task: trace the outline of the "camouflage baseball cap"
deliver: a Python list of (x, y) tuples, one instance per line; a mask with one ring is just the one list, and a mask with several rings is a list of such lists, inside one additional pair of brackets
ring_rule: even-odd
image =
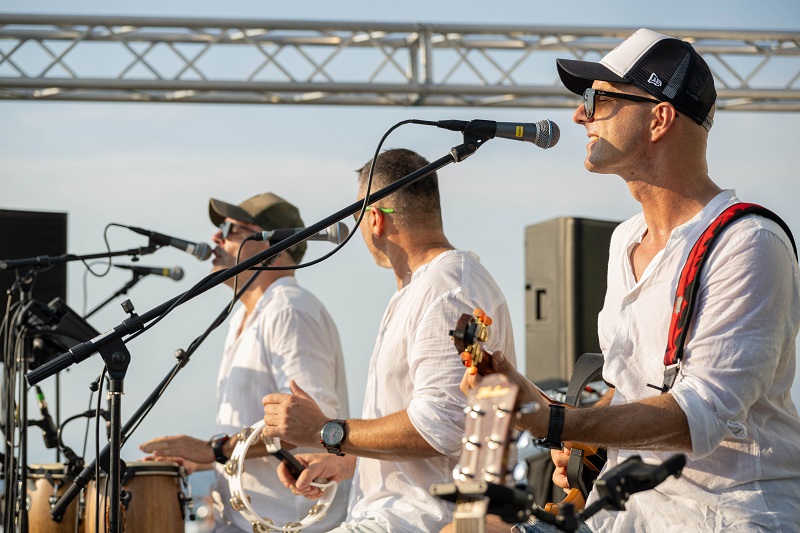
[[(260, 226), (264, 230), (271, 230), (304, 227), (299, 211), (295, 206), (275, 194), (267, 192), (250, 198), (237, 205), (231, 204), (217, 199), (211, 198), (209, 202), (209, 216), (212, 223), (217, 227), (227, 218), (238, 220)], [(301, 242), (287, 250), (295, 262), (299, 264), (306, 250), (306, 242)]]

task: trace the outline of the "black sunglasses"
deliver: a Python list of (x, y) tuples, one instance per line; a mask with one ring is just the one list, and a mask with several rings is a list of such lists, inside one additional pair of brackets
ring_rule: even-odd
[(246, 233), (251, 233), (253, 232), (246, 227), (236, 223), (226, 220), (219, 225), (218, 228), (221, 233), (222, 240), (227, 240), (230, 235), (238, 233), (234, 228), (239, 228), (243, 229)]
[(597, 96), (602, 96), (612, 98), (622, 99), (641, 103), (648, 102), (659, 104), (661, 101), (654, 99), (630, 94), (604, 91), (591, 88), (586, 88), (583, 94), (583, 102), (586, 119), (592, 119), (595, 111), (595, 104)]

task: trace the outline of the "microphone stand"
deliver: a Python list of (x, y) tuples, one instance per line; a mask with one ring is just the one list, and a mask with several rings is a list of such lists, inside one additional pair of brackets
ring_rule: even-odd
[(361, 210), (363, 206), (382, 199), (451, 163), (459, 162), (468, 157), (478, 149), (487, 138), (483, 136), (474, 137), (464, 130), (465, 143), (452, 148), (448, 155), (437, 160), (372, 194), (367, 198), (358, 201), (288, 237), (236, 265), (207, 277), (191, 289), (163, 303), (141, 315), (131, 313), (130, 317), (115, 327), (95, 338), (76, 346), (27, 374), (28, 383), (33, 385), (74, 364), (78, 364), (108, 344), (127, 334), (133, 334), (144, 329), (146, 324), (154, 320), (176, 305), (181, 305), (229, 279), (271, 258), (281, 252)]
[(137, 284), (143, 277), (147, 275), (146, 273), (142, 273), (134, 272), (131, 280), (124, 285), (111, 296), (85, 315), (83, 318), (87, 319), (98, 311), (117, 297), (123, 295), (127, 294), (128, 290)]
[(279, 253), (361, 210), (372, 202), (378, 201), (432, 173), (450, 164), (462, 161), (471, 155), (491, 137), (467, 127), (463, 132), (464, 142), (450, 150), (448, 154), (395, 182), (277, 243), (234, 266), (207, 277), (191, 289), (140, 315), (136, 314), (129, 301), (124, 302), (123, 307), (130, 317), (117, 326), (95, 338), (76, 346), (47, 363), (28, 373), (27, 378), (29, 385), (33, 385), (74, 364), (78, 364), (98, 351), (108, 366), (112, 381), (112, 416), (110, 478), (115, 499), (111, 501), (110, 520), (110, 533), (118, 533), (119, 503), (120, 408), (119, 396), (122, 392), (122, 381), (130, 359), (130, 354), (124, 345), (123, 336), (143, 331), (146, 324), (156, 319), (174, 307), (182, 304), (235, 276), (275, 256)]
[[(26, 502), (26, 488), (28, 472), (27, 458), (28, 446), (28, 388), (24, 379), (20, 379), (18, 407), (19, 412), (17, 417), (12, 411), (6, 410), (6, 455), (10, 457), (6, 462), (4, 494), (4, 527), (10, 531), (15, 530), (15, 516), (18, 517), (18, 532), (27, 533), (29, 528), (28, 509)], [(151, 241), (148, 246), (121, 251), (82, 255), (66, 254), (58, 256), (41, 256), (26, 258), (0, 260), (0, 271), (15, 269), (17, 278), (9, 293), (19, 290), (20, 305), (32, 300), (31, 294), (37, 272), (59, 264), (79, 260), (106, 258), (125, 255), (135, 257), (151, 253), (159, 247)], [(31, 341), (23, 334), (19, 339), (25, 343), (23, 351), (5, 355), (9, 357), (17, 357), (17, 353), (22, 353), (18, 360), (20, 377), (27, 375), (29, 367), (28, 354), (32, 353)], [(13, 429), (16, 425), (19, 429), (18, 433), (19, 443), (18, 448), (19, 464), (14, 464), (14, 450), (9, 448), (8, 442), (13, 441)], [(23, 331), (26, 315), (19, 315), (16, 329)], [(11, 384), (7, 383), (6, 390), (11, 390)], [(24, 275), (20, 275), (20, 271), (27, 269)], [(58, 376), (56, 376), (56, 385), (58, 393)], [(10, 402), (14, 403), (13, 398), (9, 398)]]
[[(18, 508), (20, 533), (28, 533), (28, 511), (26, 503), (28, 437), (27, 432), (28, 410), (28, 389), (24, 385), (24, 381), (20, 380), (19, 421), (20, 426), (19, 435), (19, 455), (20, 459), (19, 466), (19, 481), (15, 480), (10, 490), (14, 501), (21, 502)], [(22, 304), (32, 300), (32, 289), (35, 281), (36, 271), (32, 269), (23, 276), (17, 277), (20, 302)], [(19, 362), (22, 374), (26, 373), (28, 369), (28, 359), (27, 354), (32, 352), (29, 339), (23, 334), (22, 341), (26, 344)], [(17, 329), (21, 332), (24, 316), (20, 314)]]
[(597, 479), (594, 486), (600, 498), (577, 514), (572, 503), (566, 504), (556, 516), (538, 508), (532, 509), (532, 514), (541, 521), (555, 526), (560, 530), (570, 533), (577, 531), (581, 523), (601, 510), (606, 509), (612, 511), (625, 511), (625, 502), (635, 493), (652, 489), (671, 476), (679, 479), (687, 459), (685, 454), (675, 454), (658, 464), (645, 464), (639, 455), (633, 455)]
[(152, 238), (147, 247), (143, 247), (120, 251), (81, 255), (69, 254), (65, 254), (58, 256), (41, 256), (19, 259), (12, 259), (0, 260), (0, 271), (12, 269), (27, 268), (43, 269), (64, 263), (81, 260), (88, 260), (102, 258), (108, 258), (120, 256), (132, 256), (135, 261), (137, 256), (150, 254), (160, 247), (157, 243), (153, 243)]
[[(187, 350), (179, 349), (174, 354), (177, 360), (175, 365), (142, 403), (121, 429), (122, 446), (127, 441), (130, 435), (149, 413), (182, 368), (186, 366), (193, 354), (207, 338), (228, 316), (230, 304), (227, 304), (205, 331), (191, 343)], [(112, 447), (110, 442), (101, 451), (98, 457), (82, 470), (52, 508), (50, 513), (55, 521), (60, 521), (67, 508), (79, 493), (94, 477), (97, 463), (104, 465), (108, 459)], [(235, 301), (239, 300), (261, 272), (256, 271), (235, 295)], [(113, 486), (111, 490), (116, 490)]]

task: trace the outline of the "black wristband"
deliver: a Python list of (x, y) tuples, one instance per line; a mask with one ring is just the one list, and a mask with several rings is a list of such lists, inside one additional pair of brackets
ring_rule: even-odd
[(565, 409), (563, 405), (554, 404), (550, 404), (550, 414), (547, 435), (545, 439), (539, 439), (538, 445), (553, 449), (562, 449), (563, 447), (561, 436), (564, 424), (565, 414)]
[(219, 434), (221, 435), (216, 435), (210, 439), (208, 443), (212, 448), (215, 458), (216, 462), (223, 465), (227, 463), (227, 458), (224, 454), (222, 449), (223, 447), (231, 437), (226, 434)]

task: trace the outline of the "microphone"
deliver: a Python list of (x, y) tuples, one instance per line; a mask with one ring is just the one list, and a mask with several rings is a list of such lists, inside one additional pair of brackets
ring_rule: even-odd
[(490, 138), (498, 137), (507, 139), (531, 142), (540, 148), (547, 149), (557, 144), (560, 138), (560, 131), (558, 125), (549, 120), (542, 120), (535, 123), (522, 123), (498, 122), (483, 120), (462, 121), (458, 120), (445, 120), (434, 122), (437, 127), (454, 131), (474, 133)]
[(115, 264), (114, 267), (122, 269), (130, 270), (135, 274), (143, 276), (150, 274), (161, 276), (168, 277), (176, 281), (181, 280), (184, 276), (184, 271), (179, 265), (171, 268), (161, 267), (152, 267), (129, 265), (119, 265)]
[[(346, 224), (340, 221), (320, 232), (310, 236), (305, 240), (318, 241), (327, 241), (336, 244), (340, 244), (349, 236), (349, 230)], [(268, 241), (275, 243), (287, 238), (307, 228), (291, 228), (289, 229), (281, 229), (259, 232), (251, 234), (248, 238), (252, 240), (261, 241)]]
[(139, 234), (144, 235), (150, 238), (152, 242), (162, 246), (170, 246), (186, 252), (203, 261), (209, 259), (212, 254), (212, 248), (206, 243), (201, 242), (196, 243), (177, 238), (172, 237), (149, 230), (136, 227), (126, 226), (129, 229)]
[(42, 416), (42, 420), (38, 424), (42, 431), (45, 447), (49, 449), (58, 447), (58, 437), (57, 428), (49, 412), (42, 389), (37, 384), (35, 387), (38, 406)]

